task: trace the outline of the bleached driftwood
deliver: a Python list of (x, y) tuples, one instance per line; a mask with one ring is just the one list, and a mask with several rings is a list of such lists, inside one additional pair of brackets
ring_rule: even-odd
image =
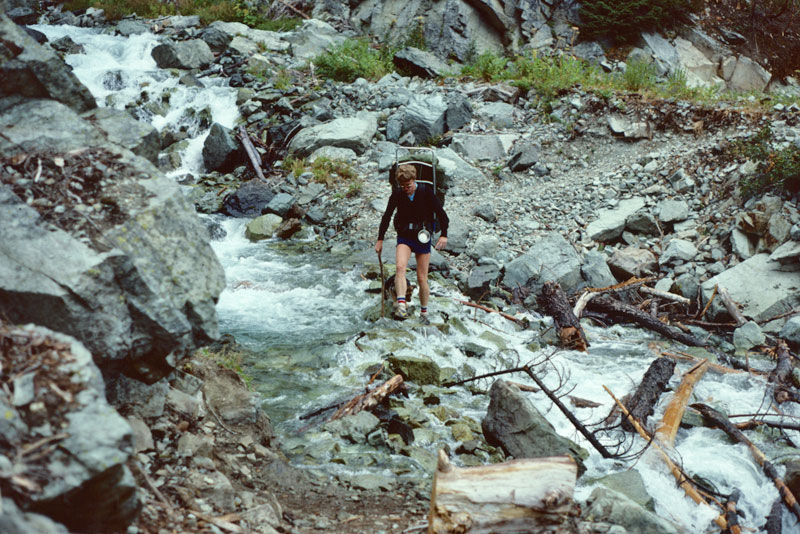
[(656, 432), (658, 438), (664, 445), (673, 446), (677, 434), (678, 428), (688, 405), (691, 394), (695, 386), (699, 381), (708, 369), (707, 360), (703, 359), (689, 370), (685, 373), (679, 386), (673, 395), (665, 411), (660, 424)]
[(440, 450), (437, 470), (434, 477), (428, 528), (428, 534), (465, 534), (525, 532), (533, 534), (545, 532), (549, 533), (570, 532), (577, 508), (573, 501), (573, 494), (577, 473), (577, 466), (570, 457), (564, 456), (530, 459), (518, 459), (496, 464), (476, 467), (460, 468), (451, 465), (444, 451)]

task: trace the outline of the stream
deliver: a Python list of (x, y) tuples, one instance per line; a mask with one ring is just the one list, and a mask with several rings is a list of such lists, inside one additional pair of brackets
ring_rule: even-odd
[[(411, 389), (410, 397), (397, 401), (397, 412), (418, 424), (413, 445), (386, 446), (381, 435), (370, 434), (364, 443), (348, 443), (315, 422), (299, 420), (298, 416), (362, 392), (373, 370), (389, 356), (428, 356), (455, 380), (534, 362), (547, 385), (564, 393), (601, 403), (598, 408), (573, 408), (578, 419), (595, 424), (606, 417), (614, 405), (603, 385), (620, 397), (632, 391), (660, 350), (682, 350), (654, 334), (633, 328), (585, 326), (590, 346), (588, 353), (553, 349), (547, 342), (554, 337), (548, 321), (530, 313), (527, 330), (500, 316), (462, 306), (453, 282), (435, 273), (432, 278), (431, 327), (423, 327), (413, 319), (400, 324), (388, 319), (370, 320), (368, 316), (377, 309), (379, 296), (366, 290), (375, 284), (362, 276), (362, 270), (351, 265), (348, 254), (332, 254), (312, 231), (287, 243), (276, 240), (250, 242), (244, 235), (245, 219), (218, 218), (228, 236), (211, 244), (225, 269), (227, 282), (217, 307), (221, 330), (258, 356), (244, 363), (274, 427), (280, 446), (293, 463), (321, 475), (351, 480), (369, 475), (390, 484), (393, 477), (408, 477), (429, 483), (437, 449), (447, 446), (457, 466), (489, 458), (456, 453), (460, 443), (452, 435), (453, 422), (463, 422), (475, 432), (487, 411), (490, 379), (477, 380), (469, 387)], [(169, 175), (202, 174), (201, 147), (206, 134), (197, 118), (201, 109), (227, 128), (237, 125), (236, 92), (220, 79), (202, 79), (205, 89), (183, 86), (175, 74), (157, 68), (149, 53), (159, 43), (156, 35), (114, 36), (83, 28), (37, 25), (51, 41), (67, 35), (84, 47), (84, 53), (66, 56), (69, 64), (101, 105), (127, 109), (159, 130), (183, 128), (191, 137), (180, 166)], [(670, 455), (689, 472), (712, 482), (721, 494), (741, 490), (742, 526), (755, 530), (761, 528), (778, 493), (743, 445), (731, 443), (720, 431), (699, 427), (682, 428)], [(639, 472), (659, 514), (693, 532), (714, 532), (717, 508), (697, 506), (678, 487), (653, 447), (636, 459), (603, 459), (541, 392), (527, 395), (562, 436), (568, 437), (588, 450), (587, 471), (578, 482), (576, 500), (585, 501), (601, 477), (633, 469)], [(764, 402), (765, 377), (745, 374), (720, 374), (709, 371), (696, 387), (692, 402), (704, 402), (733, 415), (751, 413)], [(763, 432), (747, 434), (774, 461), (793, 450)], [(690, 363), (679, 363), (670, 385), (674, 389)], [(797, 532), (794, 519), (784, 511), (784, 532)], [(160, 115), (150, 103), (169, 101), (169, 112)], [(670, 396), (664, 394), (652, 420), (658, 421)], [(502, 378), (533, 385), (527, 376), (520, 373)], [(633, 452), (643, 449), (644, 441), (627, 437)], [(787, 432), (796, 441), (800, 441), (798, 432)], [(771, 362), (755, 362), (766, 370)], [(150, 94), (143, 104), (142, 91)]]

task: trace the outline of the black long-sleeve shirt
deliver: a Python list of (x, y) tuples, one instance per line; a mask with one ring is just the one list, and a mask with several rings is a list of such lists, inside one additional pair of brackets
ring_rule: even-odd
[(439, 200), (434, 194), (432, 186), (418, 182), (413, 202), (404, 191), (398, 188), (394, 189), (380, 223), (378, 240), (383, 240), (393, 213), (397, 209), (394, 219), (394, 226), (399, 236), (410, 238), (416, 238), (416, 234), (423, 226), (432, 232), (435, 213), (442, 238), (447, 236), (449, 220)]

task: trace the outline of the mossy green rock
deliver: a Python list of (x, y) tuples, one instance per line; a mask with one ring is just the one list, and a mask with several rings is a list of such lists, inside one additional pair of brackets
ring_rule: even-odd
[(390, 368), (395, 372), (402, 375), (404, 380), (412, 382), (418, 385), (432, 384), (436, 385), (440, 385), (440, 368), (436, 363), (427, 358), (408, 356), (391, 356), (388, 360)]
[(269, 238), (271, 238), (283, 220), (278, 214), (266, 214), (254, 219), (247, 224), (245, 231), (245, 236), (252, 241), (257, 241)]

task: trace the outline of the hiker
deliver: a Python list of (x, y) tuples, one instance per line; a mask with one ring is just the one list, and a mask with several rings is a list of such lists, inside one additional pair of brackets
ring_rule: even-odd
[(435, 245), (436, 250), (442, 250), (447, 243), (448, 218), (431, 185), (416, 182), (417, 172), (413, 165), (400, 165), (395, 175), (398, 185), (392, 192), (387, 206), (380, 223), (378, 239), (375, 246), (376, 253), (381, 254), (385, 234), (388, 229), (390, 220), (395, 209), (394, 226), (397, 233), (395, 291), (397, 298), (395, 314), (397, 318), (404, 319), (408, 317), (406, 298), (407, 283), (405, 273), (411, 253), (415, 253), (420, 305), (420, 320), (425, 324), (429, 324), (427, 305), (429, 298), (428, 274), (431, 250), (431, 236), (435, 216), (442, 233)]

